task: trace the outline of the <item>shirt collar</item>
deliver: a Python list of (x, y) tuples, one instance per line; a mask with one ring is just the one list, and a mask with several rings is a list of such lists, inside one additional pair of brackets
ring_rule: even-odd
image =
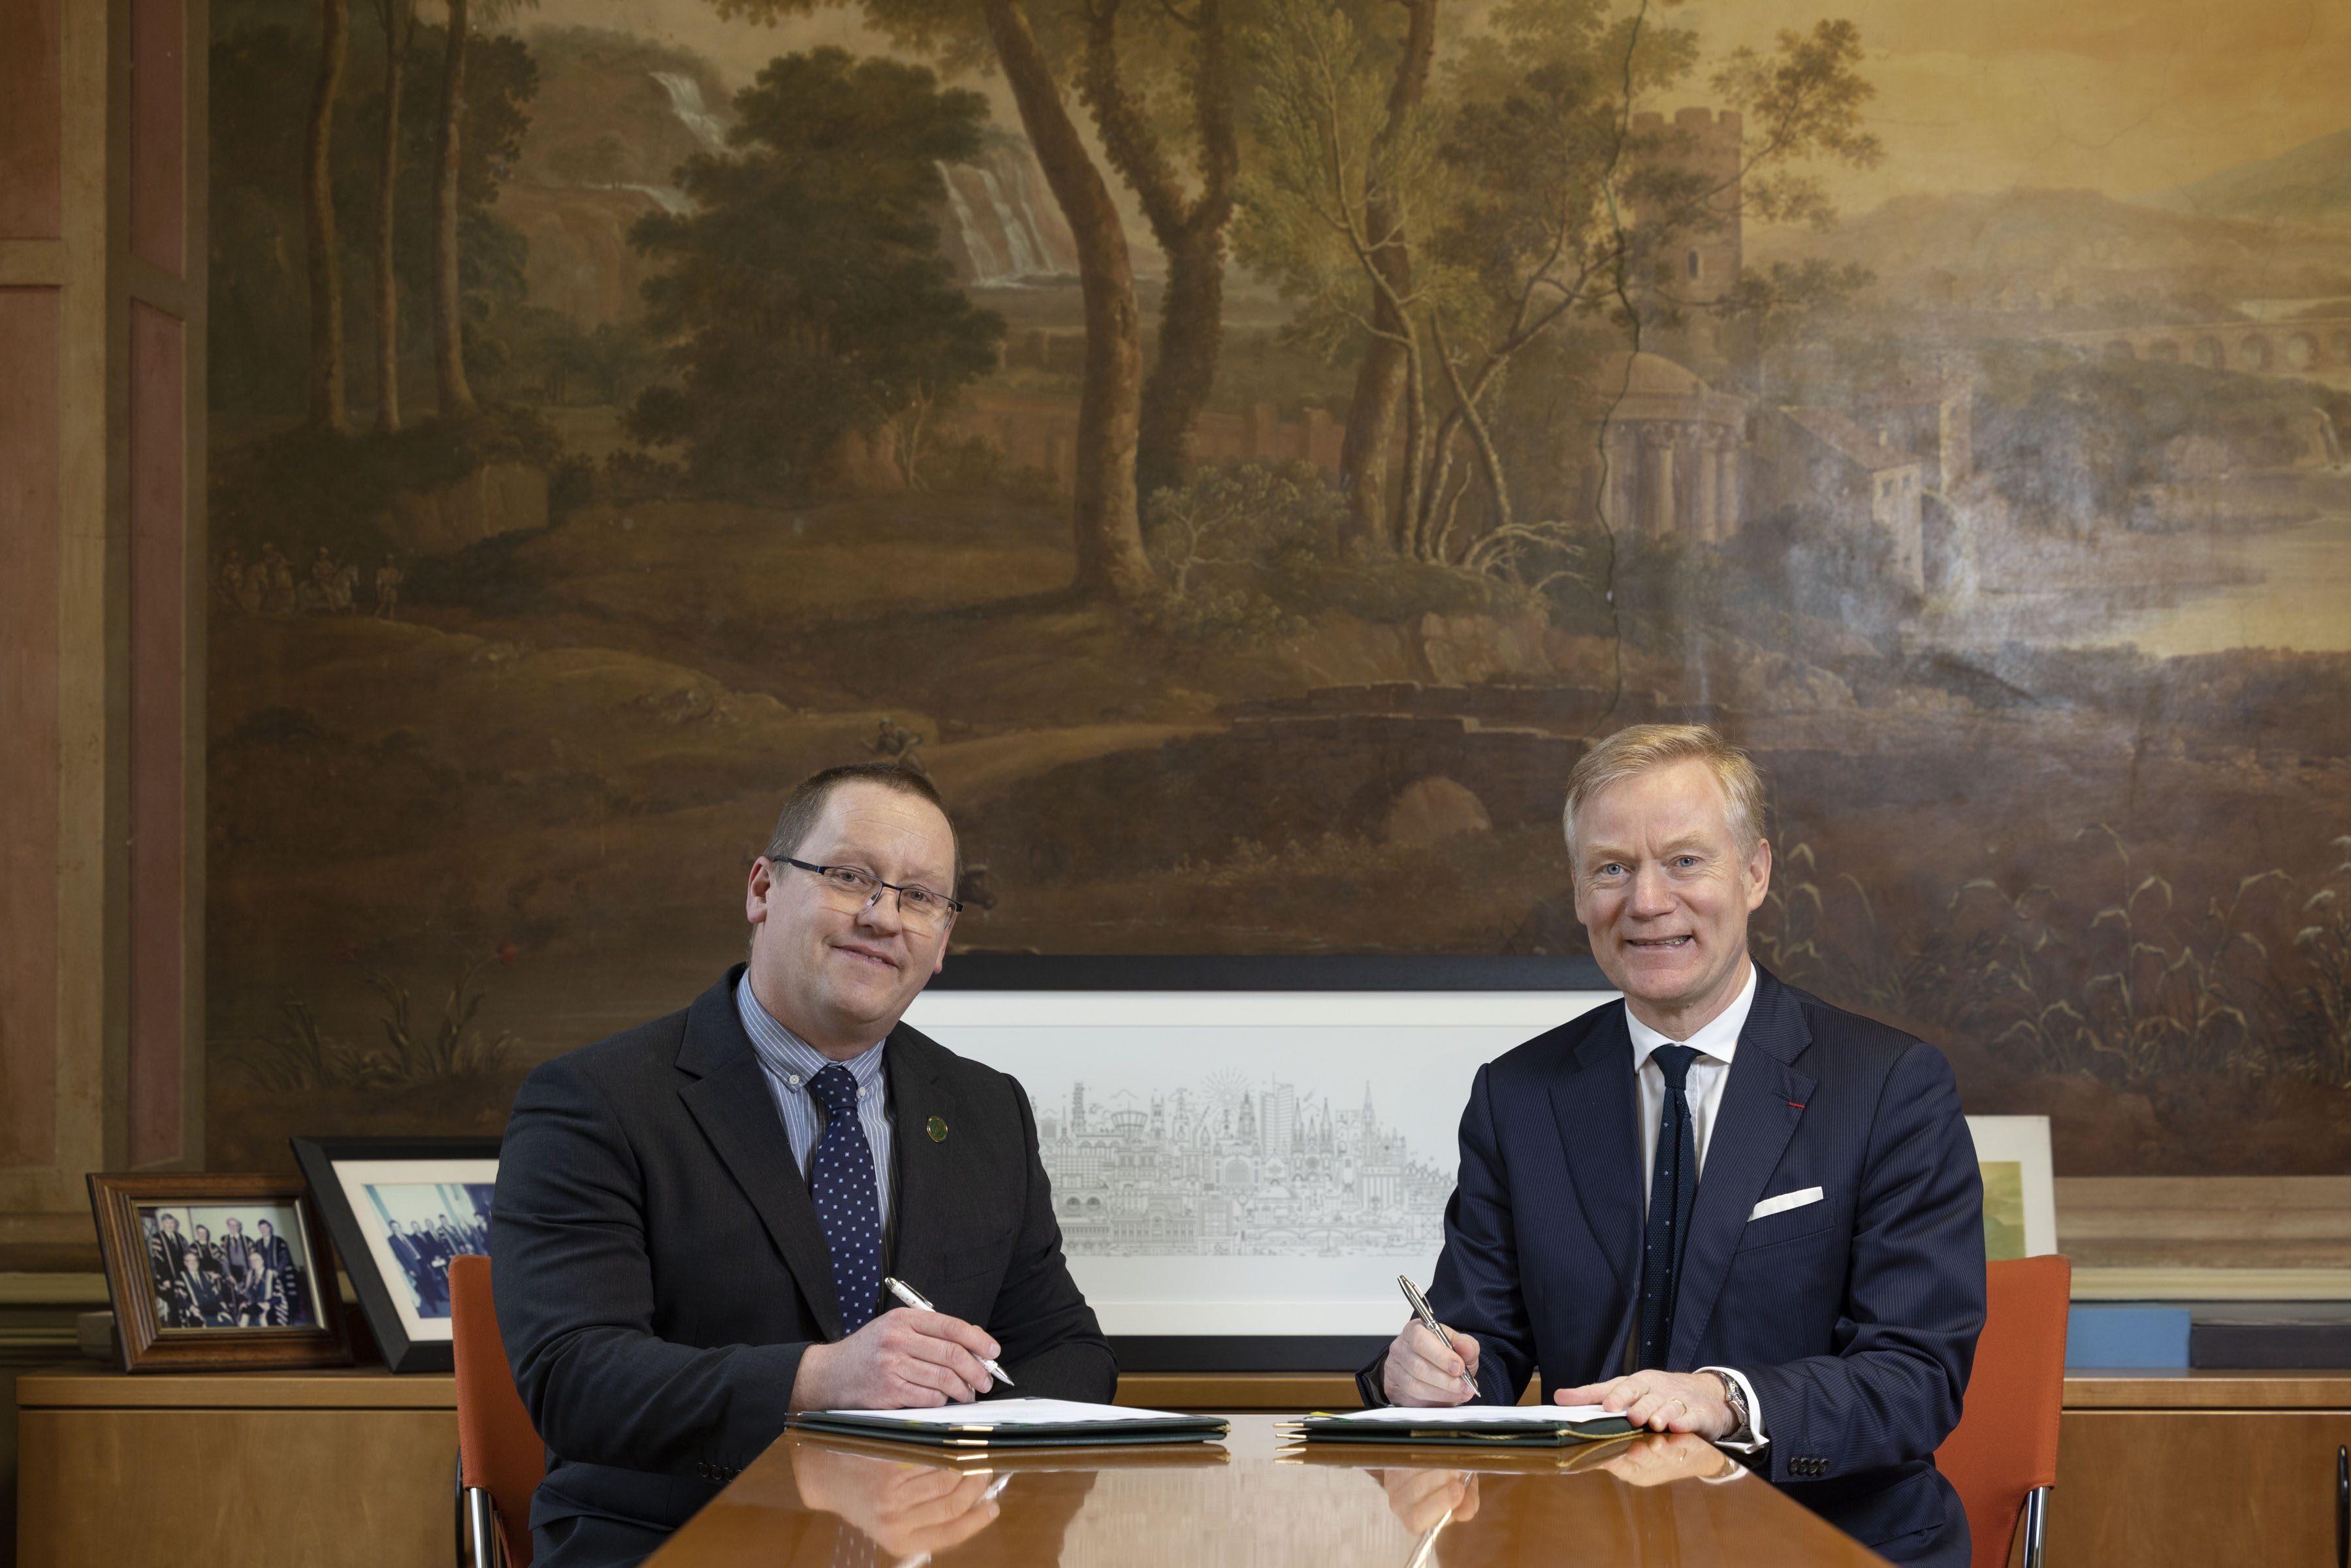
[[(763, 1068), (784, 1088), (796, 1092), (806, 1088), (807, 1082), (832, 1061), (773, 1018), (756, 998), (747, 973), (738, 982), (735, 994), (738, 1013)], [(844, 1063), (861, 1090), (872, 1091), (882, 1083), (884, 1039)]]
[(1722, 1012), (1687, 1040), (1677, 1041), (1642, 1022), (1626, 1005), (1625, 1017), (1633, 1045), (1634, 1063), (1636, 1072), (1658, 1045), (1677, 1043), (1690, 1046), (1708, 1057), (1727, 1064), (1732, 1061), (1740, 1036), (1756, 995), (1759, 968), (1750, 959), (1747, 979), (1737, 998)]

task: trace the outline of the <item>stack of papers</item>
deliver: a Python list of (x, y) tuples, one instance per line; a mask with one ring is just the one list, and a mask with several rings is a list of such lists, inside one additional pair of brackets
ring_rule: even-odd
[(1230, 1427), (1223, 1418), (1141, 1408), (1037, 1398), (1014, 1398), (904, 1410), (832, 1410), (804, 1412), (793, 1417), (794, 1427), (839, 1436), (912, 1443), (951, 1448), (1018, 1448), (1078, 1445), (1198, 1442), (1225, 1437)]
[(1311, 1442), (1553, 1448), (1625, 1436), (1640, 1429), (1598, 1406), (1499, 1406), (1474, 1404), (1445, 1408), (1384, 1407), (1344, 1414), (1318, 1413), (1306, 1416), (1288, 1436)]

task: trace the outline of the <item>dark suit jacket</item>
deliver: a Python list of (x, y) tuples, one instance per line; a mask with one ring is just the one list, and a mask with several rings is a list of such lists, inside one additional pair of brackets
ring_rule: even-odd
[[(810, 1343), (842, 1338), (827, 1242), (734, 998), (741, 966), (684, 1010), (541, 1064), (521, 1087), (504, 1139), (491, 1226), (497, 1317), (519, 1391), (549, 1452), (549, 1471), (533, 1505), (533, 1525), (580, 1513), (678, 1524), (783, 1431), (800, 1357)], [(941, 1311), (983, 1326), (998, 1341), (1017, 1394), (1107, 1402), (1115, 1391), (1116, 1363), (1063, 1260), (1029, 1104), (1012, 1078), (956, 1056), (903, 1024), (891, 1034), (883, 1060), (895, 1117), (893, 1236), (888, 1270), (925, 1292)], [(925, 1132), (934, 1116), (947, 1129), (938, 1141)]]
[[(1889, 1028), (1836, 1009), (1761, 972), (1705, 1157), (1686, 1250), (1667, 1370), (1736, 1366), (1752, 1382), (1771, 1447), (1756, 1463), (1790, 1495), (1887, 1555), (1947, 1557), (1967, 1562), (1964, 1513), (1929, 1457), (1957, 1423), (1986, 1303), (1980, 1181), (1952, 1074), (1940, 1051)], [(1612, 1003), (1530, 1041), (1479, 1070), (1461, 1125), (1459, 1175), (1429, 1300), (1441, 1320), (1479, 1338), (1483, 1397), (1508, 1404), (1539, 1366), (1545, 1396), (1619, 1374), (1637, 1312), (1645, 1220), (1636, 1091), (1625, 1008)], [(1748, 1222), (1759, 1200), (1817, 1186), (1823, 1200)], [(1380, 1399), (1378, 1361), (1362, 1374), (1366, 1398)]]

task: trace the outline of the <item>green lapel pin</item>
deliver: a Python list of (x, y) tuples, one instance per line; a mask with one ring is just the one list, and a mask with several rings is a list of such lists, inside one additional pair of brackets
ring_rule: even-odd
[(947, 1135), (949, 1129), (944, 1119), (936, 1115), (931, 1115), (926, 1122), (926, 1130), (929, 1136), (935, 1143), (944, 1142)]

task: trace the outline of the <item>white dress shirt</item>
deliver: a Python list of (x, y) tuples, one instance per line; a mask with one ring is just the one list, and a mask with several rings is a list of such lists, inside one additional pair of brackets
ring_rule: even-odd
[[(1686, 1075), (1685, 1092), (1689, 1107), (1701, 1186), (1707, 1153), (1739, 1040), (1757, 992), (1757, 967), (1750, 961), (1746, 981), (1739, 995), (1724, 1011), (1685, 1040), (1675, 1040), (1649, 1027), (1626, 1009), (1626, 1022), (1632, 1041), (1641, 1133), (1641, 1167), (1645, 1213), (1648, 1203), (1667, 1091), (1662, 1069), (1652, 1058), (1658, 1045), (1683, 1044), (1699, 1051)], [(1751, 1452), (1766, 1445), (1763, 1416), (1758, 1397), (1745, 1375), (1731, 1367), (1700, 1367), (1698, 1371), (1719, 1371), (1736, 1380), (1747, 1401), (1752, 1441), (1720, 1444), (1738, 1452)]]

